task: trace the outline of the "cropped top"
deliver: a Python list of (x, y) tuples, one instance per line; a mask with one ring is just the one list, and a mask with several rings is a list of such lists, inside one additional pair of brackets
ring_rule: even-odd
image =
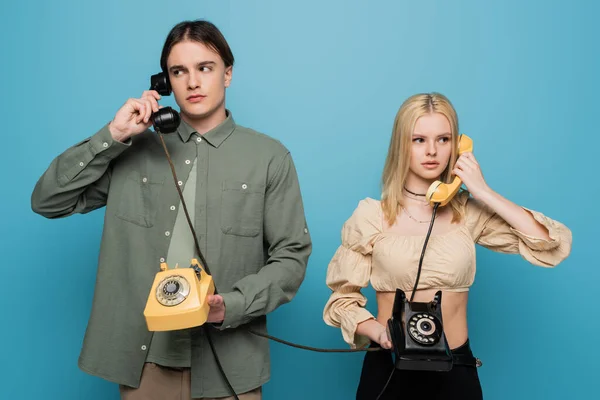
[[(367, 198), (360, 201), (352, 215), (343, 225), (340, 244), (329, 264), (326, 277), (326, 284), (332, 291), (324, 309), (323, 318), (328, 325), (341, 328), (343, 339), (354, 348), (368, 343), (368, 338), (355, 335), (357, 324), (374, 317), (365, 307), (367, 298), (359, 291), (370, 283), (376, 291), (394, 291), (399, 288), (406, 292), (413, 291), (425, 235), (410, 236), (384, 230), (384, 217), (380, 201)], [(436, 289), (455, 292), (468, 291), (474, 281), (476, 269), (475, 244), (502, 253), (519, 254), (531, 264), (544, 267), (554, 267), (570, 254), (572, 239), (571, 231), (563, 224), (547, 217), (539, 212), (527, 209), (549, 232), (550, 240), (532, 237), (513, 228), (484, 204), (469, 196), (468, 191), (457, 194), (463, 216), (462, 220), (449, 232), (431, 235), (428, 242), (417, 289)]]

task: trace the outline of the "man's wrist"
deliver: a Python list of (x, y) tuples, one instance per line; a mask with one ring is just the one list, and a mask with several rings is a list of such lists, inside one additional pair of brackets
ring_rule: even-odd
[(129, 137), (127, 134), (120, 131), (114, 127), (113, 122), (114, 121), (111, 121), (108, 126), (109, 132), (110, 132), (112, 137), (114, 141), (122, 142), (126, 141)]
[(221, 294), (223, 300), (225, 312), (224, 313), (224, 318), (221, 324), (221, 329), (225, 329), (234, 328), (241, 324), (241, 321), (244, 313), (245, 301), (244, 297), (241, 293), (237, 291), (226, 293)]

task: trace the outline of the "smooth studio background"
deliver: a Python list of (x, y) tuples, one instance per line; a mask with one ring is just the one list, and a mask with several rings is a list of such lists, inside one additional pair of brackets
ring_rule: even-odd
[[(339, 331), (323, 324), (322, 309), (330, 293), (324, 283), (327, 264), (339, 244), (340, 228), (362, 197), (379, 197), (379, 180), (395, 114), (402, 101), (416, 92), (439, 91), (450, 97), (459, 112), (461, 131), (474, 138), (475, 151), (490, 187), (517, 203), (540, 211), (567, 224), (573, 231), (574, 245), (571, 257), (553, 271), (532, 266), (517, 256), (502, 255), (478, 248), (478, 275), (471, 293), (469, 313), (471, 344), (485, 365), (479, 370), (486, 399), (586, 399), (594, 392), (599, 352), (594, 340), (600, 327), (594, 296), (600, 276), (595, 244), (598, 145), (597, 94), (600, 84), (596, 29), (599, 6), (591, 1), (522, 2), (436, 1), (175, 1), (13, 2), (3, 7), (2, 38), (3, 120), (1, 248), (3, 285), (1, 311), (3, 351), (0, 374), (2, 399), (118, 399), (117, 386), (79, 372), (76, 364), (93, 294), (103, 211), (51, 222), (31, 212), (29, 200), (35, 182), (55, 156), (108, 122), (127, 97), (137, 97), (148, 87), (150, 74), (158, 72), (160, 51), (168, 30), (181, 19), (208, 18), (220, 26), (230, 43), (237, 61), (227, 103), (237, 122), (276, 137), (290, 148), (297, 164), (314, 245), (306, 280), (295, 300), (270, 316), (270, 330), (278, 337), (312, 346), (346, 348)], [(352, 399), (359, 376), (363, 354), (327, 354), (308, 352), (272, 343), (272, 380), (265, 388), (264, 399)], [(367, 290), (370, 310), (375, 311), (374, 292)]]

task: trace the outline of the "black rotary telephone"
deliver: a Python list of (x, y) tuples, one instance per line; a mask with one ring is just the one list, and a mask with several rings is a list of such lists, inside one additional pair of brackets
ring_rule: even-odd
[(442, 292), (438, 291), (431, 302), (416, 302), (408, 301), (403, 290), (397, 289), (392, 315), (388, 322), (388, 326), (393, 344), (396, 358), (395, 365), (397, 369), (410, 370), (450, 371), (452, 367), (453, 360), (443, 329), (441, 305)]

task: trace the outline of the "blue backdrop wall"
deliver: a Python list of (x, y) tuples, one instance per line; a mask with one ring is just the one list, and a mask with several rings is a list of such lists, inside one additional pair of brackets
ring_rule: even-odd
[[(323, 324), (322, 309), (330, 293), (324, 283), (327, 265), (339, 242), (341, 225), (364, 196), (379, 197), (379, 180), (395, 113), (403, 100), (415, 92), (438, 91), (450, 97), (458, 111), (462, 130), (475, 140), (475, 153), (491, 188), (521, 205), (534, 208), (569, 225), (575, 240), (570, 258), (554, 270), (533, 267), (520, 258), (478, 249), (478, 277), (470, 295), (469, 317), (472, 346), (485, 365), (479, 370), (486, 399), (581, 399), (591, 395), (599, 353), (593, 342), (600, 325), (593, 296), (600, 276), (593, 238), (596, 215), (597, 105), (599, 59), (595, 29), (599, 6), (593, 1), (522, 2), (518, 1), (304, 1), (96, 1), (22, 1), (3, 6), (2, 38), (3, 134), (1, 215), (3, 295), (0, 337), (4, 346), (0, 377), (3, 392), (13, 399), (118, 399), (117, 386), (78, 371), (76, 363), (92, 300), (103, 211), (50, 222), (31, 212), (29, 198), (36, 180), (56, 155), (107, 123), (127, 97), (137, 97), (147, 88), (150, 75), (159, 71), (160, 48), (169, 29), (182, 19), (206, 18), (216, 23), (228, 38), (236, 58), (233, 83), (228, 92), (228, 105), (238, 122), (278, 138), (292, 151), (299, 173), (314, 245), (306, 280), (295, 300), (270, 316), (270, 331), (277, 336), (311, 346), (345, 348), (339, 331)], [(353, 399), (363, 354), (325, 354), (308, 352), (272, 343), (273, 380), (265, 387), (265, 399)], [(369, 310), (375, 310), (374, 291), (367, 290)]]

